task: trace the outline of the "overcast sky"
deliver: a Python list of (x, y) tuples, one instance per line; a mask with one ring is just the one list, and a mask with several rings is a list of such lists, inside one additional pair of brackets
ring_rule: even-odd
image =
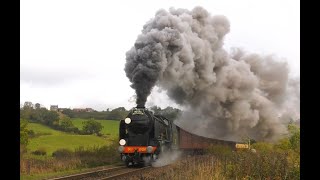
[[(230, 32), (225, 38), (225, 48), (228, 52), (231, 47), (242, 47), (247, 51), (262, 54), (274, 54), (286, 60), (290, 68), (290, 76), (295, 77), (300, 76), (300, 2), (296, 0), (222, 0), (192, 1), (182, 0), (136, 1), (76, 0), (21, 0), (20, 43), (21, 50), (20, 59), (20, 103), (22, 104), (26, 101), (42, 104), (48, 108), (52, 105), (57, 105), (61, 107), (79, 108), (89, 107), (100, 110), (122, 106), (128, 109), (136, 105), (131, 96), (135, 94), (134, 90), (130, 87), (130, 83), (124, 72), (125, 54), (134, 44), (137, 37), (141, 32), (143, 25), (155, 15), (156, 11), (162, 8), (167, 10), (171, 7), (178, 8), (183, 8), (191, 10), (196, 6), (202, 6), (212, 15), (225, 15), (231, 23)], [(170, 105), (176, 107), (166, 96), (154, 90), (148, 101), (147, 106), (156, 105), (163, 107)]]

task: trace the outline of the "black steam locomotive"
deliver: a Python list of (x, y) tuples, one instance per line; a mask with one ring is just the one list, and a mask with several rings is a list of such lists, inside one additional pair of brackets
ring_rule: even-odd
[(225, 145), (235, 150), (239, 142), (214, 139), (193, 134), (176, 125), (171, 121), (162, 116), (153, 114), (153, 112), (145, 108), (137, 108), (139, 107), (131, 109), (125, 120), (120, 120), (119, 135), (119, 143), (120, 145), (118, 149), (121, 155), (121, 159), (125, 162), (127, 166), (136, 165), (144, 165), (149, 164), (157, 159), (162, 152), (169, 152), (173, 150), (178, 150), (187, 154), (202, 153), (211, 145)]
[(169, 120), (164, 117), (159, 115), (155, 115), (150, 111), (144, 107), (140, 108), (138, 107), (132, 109), (129, 113), (125, 119), (120, 121), (119, 134), (119, 143), (120, 145), (118, 149), (121, 155), (121, 159), (125, 162), (127, 166), (148, 164), (156, 160), (161, 152), (168, 151), (175, 147), (175, 140), (173, 142), (175, 125)]

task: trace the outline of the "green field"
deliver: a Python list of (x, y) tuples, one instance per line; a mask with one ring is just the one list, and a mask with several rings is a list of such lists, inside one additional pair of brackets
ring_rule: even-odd
[[(33, 130), (37, 134), (41, 135), (30, 139), (28, 146), (29, 153), (40, 148), (45, 149), (48, 155), (51, 155), (55, 150), (59, 149), (64, 148), (72, 150), (81, 146), (85, 147), (100, 146), (107, 145), (110, 141), (111, 136), (115, 137), (117, 136), (116, 131), (116, 124), (112, 124), (113, 123), (119, 123), (115, 121), (111, 121), (112, 125), (108, 126), (108, 123), (104, 123), (107, 125), (103, 128), (108, 130), (103, 131), (111, 134), (108, 136), (100, 137), (93, 135), (85, 135), (69, 134), (61, 131), (55, 130), (47, 126), (36, 123), (28, 123), (28, 130)], [(80, 120), (76, 120), (79, 121), (80, 124)], [(111, 127), (107, 128), (106, 127)]]
[[(115, 120), (96, 120), (96, 121), (101, 123), (103, 127), (102, 131), (101, 132), (106, 135), (110, 135), (114, 137), (116, 137), (118, 136), (119, 122), (121, 121)], [(84, 120), (85, 121), (88, 121), (85, 119), (73, 118), (71, 119), (73, 123), (77, 128), (82, 129)]]
[(37, 123), (29, 123), (28, 125), (28, 129), (31, 130), (32, 130), (36, 133), (47, 133), (53, 135), (58, 135), (63, 133), (63, 132), (56, 130), (53, 129), (47, 126)]

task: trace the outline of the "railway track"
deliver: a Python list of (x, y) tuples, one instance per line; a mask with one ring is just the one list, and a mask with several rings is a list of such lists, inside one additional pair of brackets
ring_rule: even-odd
[(119, 179), (130, 176), (135, 175), (136, 175), (143, 172), (144, 171), (152, 168), (153, 167), (149, 166), (141, 168), (128, 168), (125, 166), (120, 166), (118, 167), (114, 167), (98, 170), (82, 173), (71, 175), (65, 176), (49, 179), (47, 180), (102, 180)]
[[(101, 178), (98, 180), (104, 180), (119, 179), (134, 175), (136, 176), (140, 173), (145, 172), (143, 171), (148, 170), (152, 168), (151, 166), (146, 166), (148, 167), (138, 168), (130, 168), (126, 169), (126, 171), (115, 173), (113, 175)], [(127, 177), (126, 179), (128, 179)]]

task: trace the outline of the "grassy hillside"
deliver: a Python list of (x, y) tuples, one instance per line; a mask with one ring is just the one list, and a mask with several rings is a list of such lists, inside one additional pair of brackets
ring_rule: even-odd
[(28, 128), (28, 129), (33, 130), (36, 134), (41, 135), (34, 138), (31, 138), (28, 146), (29, 152), (35, 151), (36, 150), (40, 148), (45, 150), (49, 156), (50, 155), (56, 150), (59, 149), (64, 148), (72, 150), (81, 146), (86, 147), (98, 146), (102, 146), (108, 144), (110, 140), (109, 138), (97, 137), (99, 136), (91, 135), (77, 135), (65, 133), (60, 131), (54, 130), (49, 127), (40, 124), (34, 123), (29, 123)]
[[(102, 131), (101, 132), (106, 135), (112, 135), (110, 136), (116, 137), (118, 136), (119, 122), (118, 120), (96, 120), (96, 121), (101, 123), (103, 127)], [(84, 120), (85, 121), (87, 121), (86, 119), (72, 118), (72, 121), (74, 125), (80, 129), (82, 129)]]
[(28, 129), (31, 130), (32, 130), (37, 134), (44, 134), (57, 135), (63, 133), (63, 132), (56, 130), (53, 129), (47, 126), (37, 123), (29, 123), (28, 125)]

